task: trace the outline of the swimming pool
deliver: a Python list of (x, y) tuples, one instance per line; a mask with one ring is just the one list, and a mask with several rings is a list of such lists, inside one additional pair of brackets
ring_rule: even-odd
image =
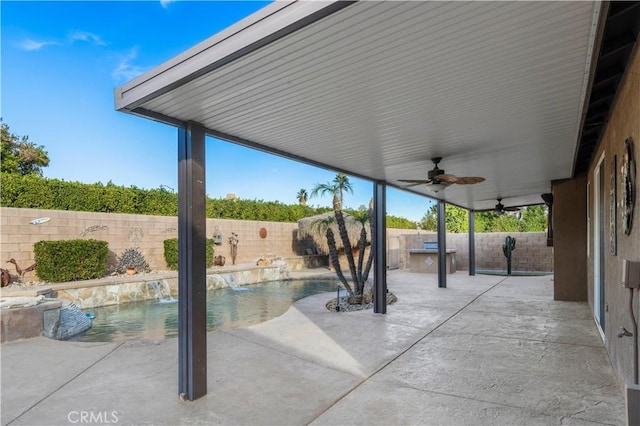
[[(266, 321), (283, 314), (293, 302), (308, 296), (325, 292), (335, 292), (339, 282), (327, 280), (289, 280), (266, 282), (254, 285), (232, 288), (225, 288), (207, 291), (207, 327), (209, 331), (223, 328), (245, 326)], [(104, 342), (143, 339), (164, 339), (178, 336), (178, 304), (165, 301), (150, 300), (95, 308), (89, 311), (95, 315), (92, 327), (69, 340), (87, 342)]]

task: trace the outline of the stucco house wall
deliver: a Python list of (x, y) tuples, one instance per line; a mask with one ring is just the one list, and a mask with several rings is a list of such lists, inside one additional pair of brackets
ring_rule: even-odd
[(586, 176), (582, 175), (576, 178), (553, 183), (554, 204), (553, 209), (554, 249), (554, 300), (587, 302), (587, 257), (586, 186)]
[[(601, 160), (604, 167), (604, 204), (605, 236), (604, 259), (604, 289), (605, 325), (603, 331), (605, 344), (613, 365), (629, 383), (632, 378), (632, 352), (633, 338), (616, 338), (621, 326), (631, 330), (631, 321), (628, 309), (630, 292), (620, 284), (622, 279), (622, 259), (640, 261), (640, 196), (638, 176), (640, 172), (640, 86), (640, 48), (636, 42), (636, 48), (630, 60), (602, 138), (591, 163), (587, 180), (588, 206), (588, 219), (585, 231), (588, 235), (587, 260), (587, 287), (589, 304), (593, 312), (594, 306), (594, 235), (595, 181), (596, 169)], [(623, 233), (621, 209), (622, 201), (621, 165), (625, 139), (633, 137), (636, 165), (636, 198), (633, 225), (630, 236)], [(617, 206), (616, 225), (617, 255), (610, 253), (609, 227), (611, 222), (611, 180), (612, 173), (616, 176), (617, 188), (615, 199)], [(639, 298), (637, 290), (634, 306), (636, 318), (640, 318)], [(617, 160), (616, 170), (612, 170), (614, 155)]]

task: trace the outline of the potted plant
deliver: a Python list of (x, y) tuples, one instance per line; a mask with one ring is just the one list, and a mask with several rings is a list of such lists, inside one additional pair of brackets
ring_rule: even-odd
[(115, 271), (120, 274), (134, 275), (139, 272), (149, 272), (149, 266), (145, 259), (143, 254), (139, 250), (138, 248), (129, 248), (124, 251), (118, 259), (118, 264)]

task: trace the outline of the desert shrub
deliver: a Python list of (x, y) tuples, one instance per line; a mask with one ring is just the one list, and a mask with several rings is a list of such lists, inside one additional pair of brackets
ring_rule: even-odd
[(37, 264), (36, 273), (41, 280), (49, 282), (62, 282), (101, 278), (106, 274), (109, 257), (108, 242), (91, 239), (76, 239), (74, 240), (40, 241), (34, 244), (34, 253)]
[[(178, 270), (178, 238), (173, 238), (169, 239), (163, 241), (164, 247), (164, 256), (168, 267), (173, 270)], [(206, 239), (206, 267), (209, 268), (213, 266), (214, 248), (214, 239)]]

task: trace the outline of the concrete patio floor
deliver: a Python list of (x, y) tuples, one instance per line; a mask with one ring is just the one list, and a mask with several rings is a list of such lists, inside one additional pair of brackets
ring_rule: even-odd
[(297, 302), (281, 317), (250, 327), (209, 332), (208, 395), (194, 402), (182, 402), (177, 395), (177, 340), (98, 343), (61, 342), (38, 338), (2, 344), (1, 420), (3, 425), (127, 424), (322, 425), (398, 425), (402, 424), (437, 425), (584, 425), (625, 423), (624, 385), (611, 366), (586, 303), (553, 302), (552, 276), (527, 277), (469, 276), (462, 272), (448, 276), (448, 289), (437, 289), (437, 276), (390, 270), (388, 287), (400, 300), (389, 307), (387, 315), (377, 315), (369, 311), (331, 314), (323, 306), (334, 294), (315, 295)]

